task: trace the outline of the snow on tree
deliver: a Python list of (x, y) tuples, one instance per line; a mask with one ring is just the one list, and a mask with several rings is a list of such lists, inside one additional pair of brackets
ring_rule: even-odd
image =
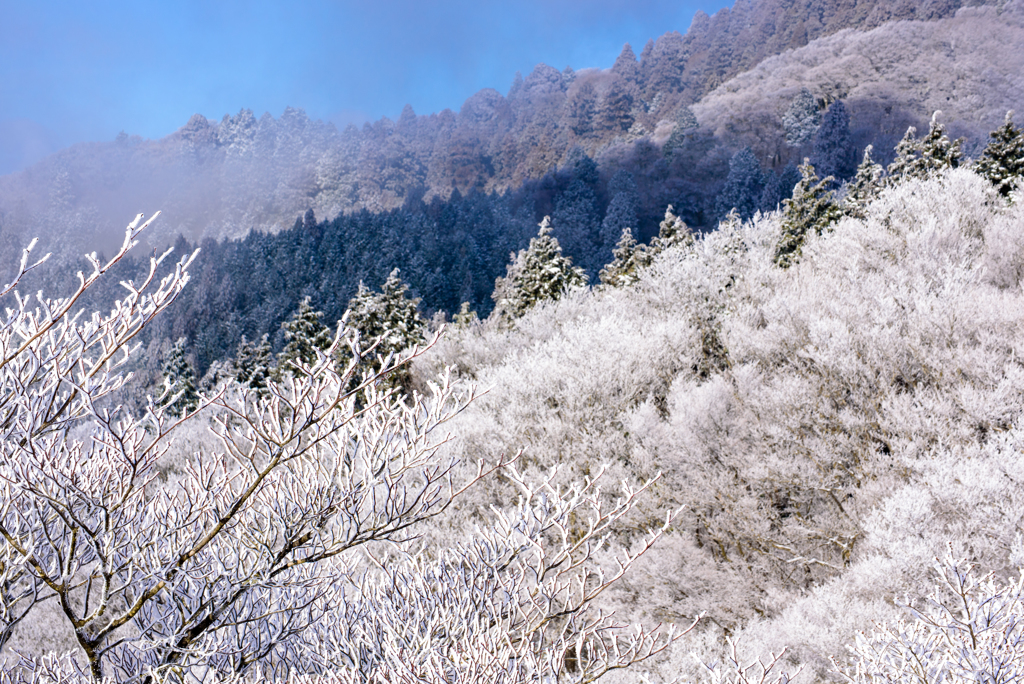
[[(122, 249), (106, 264), (87, 256), (94, 269), (68, 298), (23, 297), (13, 290), (30, 269), (27, 249), (19, 273), (0, 295), (7, 298), (8, 315), (0, 325), (0, 381), (6, 393), (0, 408), (0, 621), (0, 637), (9, 640), (46, 606), (56, 621), (40, 628), (69, 633), (77, 648), (66, 655), (39, 653), (34, 642), (5, 653), (2, 684), (224, 681), (244, 677), (350, 682), (490, 682), (498, 684), (556, 680), (580, 684), (659, 653), (679, 636), (671, 630), (622, 629), (593, 605), (673, 523), (672, 513), (645, 527), (630, 550), (611, 557), (603, 551), (609, 535), (627, 519), (651, 484), (616, 486), (613, 503), (601, 492), (602, 470), (574, 485), (555, 484), (553, 477), (525, 476), (506, 459), (465, 469), (441, 451), (448, 439), (442, 429), (474, 396), (470, 388), (455, 389), (447, 372), (429, 385), (429, 396), (397, 394), (380, 381), (411, 360), (393, 358), (374, 374), (357, 376), (356, 363), (338, 371), (334, 360), (344, 345), (355, 354), (360, 336), (343, 322), (327, 349), (318, 349), (312, 365), (296, 354), (294, 374), (260, 392), (247, 386), (202, 400), (212, 437), (166, 476), (172, 437), (199, 425), (196, 412), (177, 419), (151, 401), (141, 417), (104, 401), (125, 385), (135, 337), (182, 292), (193, 255), (186, 256), (162, 279), (156, 278), (166, 256), (153, 260), (143, 282), (124, 281), (129, 293), (106, 314), (81, 315), (74, 309), (81, 296), (126, 255), (145, 226), (140, 216), (129, 226)], [(500, 468), (519, 496), (449, 549), (419, 550), (408, 540), (486, 474)]]
[(920, 140), (916, 139), (916, 128), (910, 127), (896, 147), (896, 157), (887, 169), (887, 178), (890, 185), (898, 183), (910, 178), (923, 178), (941, 169), (958, 167), (962, 155), (961, 148), (963, 140), (950, 141), (944, 127), (938, 119), (942, 111), (935, 111), (931, 119), (928, 134)]
[(290, 319), (282, 324), (287, 344), (279, 356), (275, 374), (279, 379), (287, 373), (295, 375), (301, 372), (295, 362), (300, 362), (308, 366), (316, 363), (319, 353), (330, 347), (333, 336), (331, 329), (321, 322), (323, 313), (314, 309), (310, 303), (310, 297), (305, 297)]
[(990, 134), (990, 141), (975, 165), (975, 170), (981, 175), (989, 179), (1004, 197), (1008, 197), (1012, 189), (1019, 184), (1024, 176), (1024, 130), (1013, 125), (1012, 111), (1007, 111), (1004, 124)]
[(850, 130), (850, 117), (842, 100), (836, 100), (827, 109), (822, 119), (821, 124), (815, 136), (811, 162), (822, 176), (833, 176), (839, 179), (848, 177), (851, 165)]
[[(398, 358), (402, 353), (413, 349), (424, 342), (426, 322), (418, 311), (419, 298), (408, 298), (408, 285), (402, 281), (399, 268), (394, 268), (377, 294), (360, 282), (358, 293), (350, 300), (348, 307), (348, 326), (359, 333), (360, 341), (359, 357), (362, 361), (377, 359), (370, 364), (374, 369), (389, 366), (391, 358)], [(393, 373), (390, 380), (395, 386), (404, 388), (407, 384), (407, 371), (403, 368)]]
[(819, 127), (820, 121), (820, 115), (817, 103), (809, 89), (803, 86), (792, 101), (782, 119), (786, 143), (792, 146), (799, 146), (812, 140)]
[(786, 268), (793, 264), (799, 258), (802, 244), (809, 233), (820, 234), (830, 226), (841, 218), (842, 214), (835, 202), (829, 187), (834, 178), (819, 179), (810, 161), (806, 158), (800, 168), (802, 178), (794, 189), (792, 198), (784, 201), (785, 208), (782, 223), (782, 234), (776, 247), (774, 260), (777, 265)]
[(171, 348), (166, 358), (162, 369), (164, 390), (159, 405), (173, 415), (177, 416), (194, 411), (199, 405), (200, 399), (196, 386), (196, 380), (195, 373), (187, 357), (186, 348), (187, 339), (183, 337), (177, 340)]
[(843, 212), (847, 215), (859, 218), (864, 218), (864, 208), (878, 196), (884, 186), (882, 179), (885, 172), (882, 166), (874, 162), (871, 157), (873, 146), (869, 145), (865, 148), (862, 161), (858, 167), (854, 178), (846, 187), (845, 193), (841, 205)]
[(268, 335), (264, 334), (259, 343), (249, 342), (244, 336), (237, 350), (235, 358), (232, 363), (235, 381), (257, 391), (265, 390), (272, 377), (274, 362), (271, 346), (268, 339)]
[(637, 245), (630, 228), (626, 227), (622, 231), (620, 239), (613, 253), (614, 260), (600, 271), (599, 277), (602, 284), (612, 287), (620, 287), (628, 285), (638, 280), (637, 271), (639, 265), (637, 259)]
[(694, 238), (689, 228), (681, 218), (674, 214), (674, 209), (672, 205), (668, 205), (663, 219), (659, 225), (659, 233), (646, 248), (641, 263), (648, 264), (655, 257), (664, 251), (677, 246), (690, 246), (694, 244)]
[(619, 170), (608, 183), (608, 193), (611, 199), (601, 225), (601, 251), (606, 254), (614, 249), (620, 239), (624, 229), (637, 227), (640, 198), (633, 174), (625, 170)]
[(582, 268), (572, 266), (572, 258), (563, 255), (558, 240), (551, 235), (552, 227), (550, 217), (544, 217), (536, 237), (532, 238), (527, 249), (518, 251), (507, 268), (506, 277), (497, 279), (493, 296), (495, 303), (493, 315), (508, 322), (520, 317), (540, 302), (558, 300), (569, 288), (586, 286), (587, 277)]
[(733, 155), (729, 163), (729, 172), (724, 186), (716, 202), (717, 214), (723, 218), (734, 209), (743, 220), (751, 218), (760, 205), (765, 185), (765, 176), (760, 164), (750, 148), (744, 148)]

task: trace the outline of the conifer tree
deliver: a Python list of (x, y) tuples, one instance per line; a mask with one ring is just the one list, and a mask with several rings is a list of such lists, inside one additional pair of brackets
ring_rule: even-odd
[(745, 220), (751, 218), (758, 208), (764, 189), (766, 180), (760, 164), (750, 148), (746, 147), (734, 154), (729, 163), (730, 169), (725, 185), (716, 202), (717, 215), (722, 218), (734, 210)]
[(270, 380), (273, 367), (273, 356), (270, 344), (268, 340), (268, 335), (264, 334), (259, 343), (250, 342), (244, 336), (239, 346), (233, 363), (234, 377), (239, 384), (250, 388), (262, 393), (267, 387)]
[(785, 211), (782, 225), (783, 233), (777, 246), (774, 258), (775, 263), (781, 267), (786, 268), (793, 264), (799, 256), (806, 235), (812, 231), (819, 235), (829, 226), (840, 219), (842, 214), (829, 189), (829, 184), (834, 180), (831, 176), (820, 180), (809, 160), (805, 159), (800, 168), (802, 178), (794, 189), (792, 198), (784, 201)]
[(856, 172), (854, 179), (847, 187), (845, 196), (842, 202), (842, 210), (846, 215), (860, 218), (864, 217), (863, 208), (876, 197), (883, 187), (882, 180), (884, 170), (881, 165), (874, 162), (871, 157), (873, 146), (869, 145), (865, 148), (863, 159)]
[(196, 409), (199, 404), (199, 397), (196, 387), (196, 379), (194, 371), (187, 358), (185, 349), (186, 338), (182, 337), (177, 340), (171, 349), (164, 363), (163, 370), (164, 393), (159, 405), (165, 408), (171, 415), (180, 416)]
[(693, 244), (694, 240), (690, 230), (684, 221), (674, 213), (673, 205), (668, 205), (663, 221), (659, 225), (659, 233), (643, 251), (643, 258), (639, 260), (642, 265), (647, 265), (659, 254), (669, 248), (682, 245), (688, 246)]
[(552, 229), (550, 217), (545, 216), (536, 237), (532, 238), (527, 249), (518, 251), (507, 268), (506, 277), (497, 279), (493, 296), (496, 304), (493, 314), (509, 322), (520, 317), (539, 302), (559, 299), (568, 288), (585, 286), (588, 278), (583, 270), (572, 265), (572, 258), (563, 255), (558, 240), (551, 235)]
[(300, 303), (299, 308), (290, 319), (282, 324), (287, 343), (279, 358), (275, 373), (279, 379), (286, 371), (297, 376), (299, 372), (293, 362), (298, 361), (308, 365), (316, 364), (317, 358), (317, 350), (324, 351), (332, 345), (332, 330), (321, 322), (324, 313), (314, 310), (310, 304), (310, 298), (306, 297)]
[(943, 125), (937, 120), (942, 111), (936, 111), (931, 120), (928, 134), (921, 140), (916, 140), (916, 129), (911, 126), (896, 147), (896, 157), (889, 167), (887, 176), (890, 186), (912, 178), (923, 179), (933, 172), (946, 168), (956, 168), (959, 164), (962, 154), (961, 147), (964, 139), (950, 141)]
[(350, 300), (348, 325), (360, 334), (361, 346), (365, 349), (371, 344), (377, 344), (373, 354), (383, 357), (403, 351), (423, 342), (426, 322), (418, 310), (419, 298), (408, 298), (409, 286), (402, 280), (399, 268), (394, 268), (378, 293), (372, 292), (361, 282), (357, 294)]
[(623, 231), (616, 247), (613, 251), (614, 260), (600, 271), (599, 277), (602, 284), (612, 287), (620, 287), (628, 285), (638, 280), (637, 270), (639, 265), (637, 260), (638, 250), (636, 241), (633, 237), (631, 229), (627, 226)]
[(818, 130), (820, 122), (820, 115), (817, 103), (811, 92), (805, 86), (794, 98), (782, 119), (786, 142), (792, 146), (798, 146), (811, 141)]
[(459, 312), (453, 316), (453, 324), (457, 329), (464, 330), (479, 322), (478, 314), (475, 310), (471, 310), (471, 305), (467, 300), (461, 303)]
[(1015, 185), (1019, 184), (1024, 175), (1024, 130), (1013, 125), (1012, 110), (1007, 112), (1004, 124), (990, 134), (990, 141), (983, 152), (975, 167), (976, 172), (991, 181), (1003, 196), (1008, 196)]

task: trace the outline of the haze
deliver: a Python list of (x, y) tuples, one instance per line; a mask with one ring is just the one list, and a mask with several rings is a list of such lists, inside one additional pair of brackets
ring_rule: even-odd
[(75, 141), (111, 140), (121, 131), (149, 138), (163, 137), (182, 126), (194, 112), (215, 120), (244, 108), (279, 116), (286, 106), (303, 107), (311, 117), (334, 121), (339, 127), (385, 116), (396, 117), (407, 102), (420, 114), (459, 107), (465, 98), (487, 86), (506, 93), (517, 70), (527, 74), (539, 61), (561, 68), (610, 67), (626, 41), (639, 54), (645, 42), (671, 30), (686, 31), (697, 9), (712, 13), (728, 4), (722, 0), (526, 0), (514, 3), (491, 0), (451, 0), (441, 3), (404, 0), (369, 2), (315, 0), (300, 3), (185, 0), (177, 3), (72, 2), (0, 2), (0, 174), (14, 172)]

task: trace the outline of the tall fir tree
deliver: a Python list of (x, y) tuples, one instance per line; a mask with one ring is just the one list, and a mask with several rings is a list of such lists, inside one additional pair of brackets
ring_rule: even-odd
[(760, 164), (751, 149), (747, 147), (734, 154), (729, 163), (729, 173), (722, 191), (717, 199), (716, 208), (719, 217), (723, 218), (734, 209), (743, 220), (750, 219), (759, 207), (765, 185), (766, 179)]
[[(378, 294), (370, 290), (361, 281), (357, 293), (349, 302), (348, 327), (359, 332), (361, 353), (367, 354), (359, 361), (367, 366), (368, 373), (379, 370), (383, 362), (423, 342), (426, 322), (418, 310), (419, 298), (409, 298), (409, 286), (402, 280), (400, 270), (396, 267), (390, 273)], [(391, 387), (408, 390), (410, 376), (407, 368), (403, 366), (387, 376), (384, 380)], [(372, 352), (366, 353), (372, 346)]]
[(624, 229), (637, 227), (640, 199), (637, 186), (633, 174), (623, 169), (618, 171), (608, 183), (608, 193), (611, 199), (602, 222), (601, 231), (601, 254), (606, 254), (615, 249), (622, 235)]
[(196, 375), (186, 355), (186, 338), (182, 337), (178, 339), (172, 347), (163, 365), (163, 375), (164, 393), (159, 405), (172, 415), (179, 416), (195, 410), (199, 404), (199, 396), (196, 386)]
[(919, 141), (916, 137), (916, 129), (911, 126), (896, 147), (896, 157), (888, 169), (887, 179), (891, 186), (912, 178), (923, 179), (932, 173), (941, 169), (958, 167), (962, 154), (963, 139), (950, 141), (944, 127), (938, 119), (942, 111), (935, 111), (932, 117), (927, 135)]
[(287, 343), (278, 360), (275, 375), (279, 380), (287, 373), (297, 376), (300, 372), (295, 364), (297, 360), (306, 365), (314, 365), (318, 359), (317, 352), (325, 350), (331, 345), (333, 338), (331, 329), (322, 323), (323, 312), (314, 309), (310, 304), (310, 297), (305, 297), (291, 318), (282, 324)]
[(559, 299), (568, 288), (585, 286), (588, 278), (582, 268), (572, 266), (572, 258), (563, 255), (558, 240), (551, 235), (552, 229), (550, 218), (546, 216), (541, 223), (537, 236), (532, 238), (527, 249), (519, 251), (508, 266), (506, 276), (496, 280), (493, 296), (496, 304), (492, 315), (508, 323), (520, 317), (539, 302)]
[(266, 390), (271, 379), (274, 363), (271, 346), (268, 339), (268, 335), (264, 334), (259, 343), (250, 342), (244, 336), (238, 348), (233, 362), (234, 378), (239, 384), (250, 388), (260, 393)]
[(803, 87), (794, 98), (782, 119), (786, 143), (792, 146), (799, 146), (811, 141), (818, 130), (820, 123), (820, 114), (817, 102), (809, 89)]
[(599, 272), (599, 277), (602, 284), (611, 287), (623, 287), (637, 281), (639, 264), (637, 259), (638, 255), (638, 247), (629, 227), (624, 227), (619, 241), (613, 252), (614, 260)]
[(819, 179), (809, 159), (805, 159), (804, 164), (800, 166), (801, 180), (796, 186), (792, 198), (784, 201), (785, 211), (782, 223), (783, 232), (775, 251), (774, 262), (782, 268), (787, 268), (798, 260), (804, 242), (809, 231), (820, 234), (843, 216), (829, 189), (832, 178)]
[(975, 165), (976, 172), (991, 181), (1002, 196), (1008, 197), (1013, 188), (1024, 180), (1024, 130), (1013, 125), (1013, 110), (1007, 112), (1003, 125), (990, 134), (990, 141)]
[(815, 136), (811, 161), (821, 176), (832, 176), (838, 179), (848, 178), (851, 171), (850, 125), (850, 117), (842, 100), (836, 100), (828, 108), (822, 118), (821, 124)]
[(857, 169), (855, 177), (846, 187), (846, 192), (841, 205), (844, 214), (857, 218), (864, 218), (864, 207), (877, 197), (883, 186), (884, 169), (881, 165), (874, 162), (871, 157), (873, 146), (869, 145), (865, 148), (863, 159)]
[(642, 255), (638, 259), (638, 263), (644, 266), (649, 265), (655, 256), (668, 249), (680, 246), (692, 246), (695, 240), (689, 228), (683, 220), (675, 214), (673, 205), (668, 205), (663, 219), (659, 226), (659, 233), (643, 251)]

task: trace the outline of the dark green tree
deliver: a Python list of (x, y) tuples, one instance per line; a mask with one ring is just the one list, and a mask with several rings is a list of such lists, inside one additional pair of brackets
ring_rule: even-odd
[(748, 146), (734, 154), (729, 163), (730, 170), (724, 187), (716, 202), (717, 215), (724, 218), (734, 208), (742, 220), (750, 219), (759, 207), (765, 185), (765, 175), (757, 159)]
[(275, 375), (280, 379), (286, 372), (297, 376), (300, 372), (294, 362), (298, 361), (308, 365), (314, 365), (318, 360), (318, 351), (326, 350), (331, 344), (333, 339), (332, 330), (321, 322), (323, 315), (322, 311), (314, 310), (310, 304), (310, 298), (306, 297), (301, 301), (299, 306), (290, 319), (282, 324), (287, 343), (278, 360)]
[(492, 314), (500, 319), (510, 322), (520, 317), (539, 302), (559, 299), (568, 288), (585, 286), (588, 278), (583, 270), (572, 265), (572, 258), (563, 255), (558, 240), (551, 235), (552, 229), (549, 217), (544, 217), (536, 237), (532, 238), (527, 249), (519, 251), (508, 266), (506, 276), (496, 280), (493, 296), (496, 305)]
[(990, 134), (990, 141), (975, 166), (976, 172), (991, 181), (1002, 196), (1008, 196), (1013, 188), (1024, 178), (1024, 130), (1013, 125), (1012, 116), (1014, 112), (1010, 111), (1006, 115), (1004, 124)]
[(605, 254), (614, 249), (626, 228), (632, 229), (638, 225), (638, 216), (640, 201), (638, 190), (633, 174), (623, 169), (618, 171), (611, 179), (608, 185), (608, 193), (611, 198), (601, 226), (601, 252)]
[(852, 168), (850, 140), (850, 118), (842, 100), (837, 100), (829, 106), (822, 118), (821, 124), (815, 136), (811, 162), (822, 176), (833, 176), (839, 179), (848, 178)]
[(806, 237), (809, 232), (820, 234), (830, 226), (841, 218), (842, 213), (836, 204), (829, 188), (832, 178), (819, 179), (809, 160), (805, 159), (804, 164), (800, 166), (801, 180), (794, 189), (792, 198), (784, 201), (785, 209), (782, 225), (783, 233), (777, 246), (774, 257), (775, 263), (781, 267), (786, 268), (795, 263), (799, 256)]
[(164, 394), (158, 404), (172, 415), (179, 416), (195, 410), (199, 404), (199, 395), (196, 388), (196, 380), (195, 373), (186, 355), (186, 338), (182, 337), (178, 339), (172, 347), (163, 365), (163, 372)]
[(639, 266), (637, 244), (629, 227), (624, 227), (619, 241), (613, 252), (614, 260), (599, 272), (599, 277), (602, 284), (611, 287), (622, 287), (637, 281), (638, 277), (637, 273)]

